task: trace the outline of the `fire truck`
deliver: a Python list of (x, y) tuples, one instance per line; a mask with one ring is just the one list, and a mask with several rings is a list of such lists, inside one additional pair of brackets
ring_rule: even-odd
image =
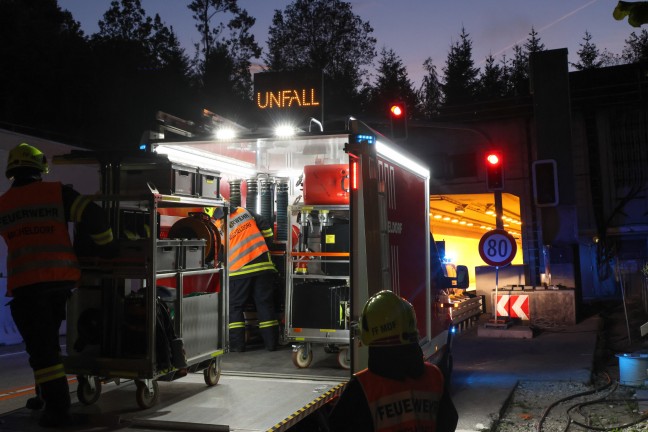
[[(367, 367), (367, 349), (359, 342), (358, 323), (364, 302), (373, 294), (386, 288), (409, 300), (417, 313), (420, 344), (426, 359), (437, 364), (449, 375), (452, 368), (451, 344), (454, 331), (481, 313), (481, 300), (460, 294), (468, 285), (467, 267), (444, 264), (429, 228), (429, 168), (386, 137), (355, 118), (348, 118), (340, 130), (323, 131), (322, 123), (312, 118), (308, 127), (290, 131), (266, 128), (248, 129), (206, 111), (211, 127), (196, 133), (194, 124), (165, 113), (158, 113), (158, 128), (137, 152), (74, 152), (54, 158), (54, 163), (98, 165), (102, 193), (96, 198), (106, 208), (120, 243), (120, 256), (111, 260), (82, 259), (84, 278), (68, 306), (67, 352), (64, 361), (67, 373), (77, 377), (77, 396), (82, 405), (100, 405), (102, 413), (117, 413), (123, 421), (139, 427), (190, 429), (204, 424), (236, 430), (286, 430), (335, 399), (352, 373)], [(226, 214), (236, 205), (250, 209), (275, 222), (275, 245), (271, 253), (279, 271), (278, 312), (284, 348), (275, 352), (257, 351), (230, 354), (227, 333), (228, 235), (219, 236), (203, 209), (221, 206)], [(291, 101), (267, 91), (264, 107)], [(317, 93), (303, 91), (300, 103), (317, 104)], [(139, 412), (128, 409), (133, 400), (122, 396), (134, 388)], [(249, 337), (254, 338), (254, 310), (249, 311)], [(195, 388), (197, 380), (214, 389)]]

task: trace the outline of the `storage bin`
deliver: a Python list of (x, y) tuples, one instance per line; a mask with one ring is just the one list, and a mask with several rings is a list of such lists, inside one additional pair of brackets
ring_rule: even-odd
[(197, 239), (191, 240), (183, 239), (180, 248), (182, 259), (182, 266), (185, 270), (200, 269), (205, 268), (205, 257), (206, 239)]
[(123, 164), (120, 171), (120, 193), (149, 193), (153, 190), (157, 190), (160, 194), (167, 195), (181, 195), (192, 196), (196, 195), (196, 186), (197, 168), (169, 162), (147, 163), (138, 162)]
[[(140, 239), (138, 240), (120, 240), (120, 259), (125, 264), (129, 264), (135, 266), (149, 265), (151, 261), (151, 239)], [(156, 240), (156, 272), (174, 271), (179, 269), (180, 259), (179, 251), (181, 244), (181, 240), (176, 239), (170, 240)]]
[(158, 240), (156, 248), (156, 272), (174, 271), (180, 268), (180, 255), (179, 251), (181, 246), (181, 240)]
[(640, 387), (648, 384), (648, 353), (637, 353), (626, 354), (616, 354), (616, 356), (619, 360), (619, 366), (620, 376), (619, 383), (623, 385)]
[(220, 196), (220, 172), (215, 171), (211, 171), (200, 168), (198, 169), (197, 192), (198, 195), (203, 198), (214, 199), (218, 199)]

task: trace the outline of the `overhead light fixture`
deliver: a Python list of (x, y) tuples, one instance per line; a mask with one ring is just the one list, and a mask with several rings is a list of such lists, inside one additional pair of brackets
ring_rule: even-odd
[(455, 208), (455, 212), (461, 214), (465, 213), (465, 207), (464, 205), (460, 205)]

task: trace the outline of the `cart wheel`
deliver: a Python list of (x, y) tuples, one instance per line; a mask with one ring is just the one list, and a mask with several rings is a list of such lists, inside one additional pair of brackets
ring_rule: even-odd
[(312, 350), (306, 350), (306, 346), (300, 346), (297, 350), (292, 352), (292, 360), (294, 365), (299, 368), (308, 368), (313, 360), (313, 354)]
[(215, 386), (219, 382), (221, 371), (220, 365), (218, 361), (212, 361), (207, 368), (203, 370), (204, 379), (205, 383), (209, 386)]
[(341, 348), (338, 353), (337, 358), (338, 365), (343, 369), (349, 370), (351, 361), (350, 362), (349, 349), (347, 348)]
[(158, 402), (159, 396), (159, 388), (157, 380), (152, 381), (152, 389), (150, 392), (149, 390), (144, 382), (138, 380), (136, 383), (136, 398), (138, 406), (143, 409), (147, 409), (152, 407)]
[(85, 405), (90, 405), (95, 403), (99, 398), (101, 394), (101, 381), (96, 377), (93, 378), (93, 384), (92, 386), (87, 376), (78, 376), (77, 397), (79, 401)]

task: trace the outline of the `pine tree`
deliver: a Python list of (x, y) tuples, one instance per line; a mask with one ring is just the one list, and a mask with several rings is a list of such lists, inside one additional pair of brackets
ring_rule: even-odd
[(595, 44), (591, 42), (592, 35), (586, 30), (583, 39), (583, 43), (578, 45), (582, 48), (577, 53), (580, 62), (570, 64), (577, 70), (587, 70), (601, 67), (604, 61), (600, 58), (599, 51)]
[(423, 62), (423, 67), (426, 73), (423, 79), (422, 84), (418, 92), (419, 110), (423, 118), (428, 119), (428, 120), (438, 115), (440, 106), (443, 104), (443, 96), (437, 71), (435, 66), (431, 57), (429, 57)]
[(383, 48), (380, 53), (377, 71), (377, 76), (375, 84), (370, 91), (370, 102), (366, 111), (371, 114), (379, 116), (387, 112), (388, 106), (391, 102), (398, 101), (402, 101), (406, 103), (408, 117), (410, 119), (419, 117), (418, 110), (417, 96), (402, 60), (392, 49)]
[(474, 66), (472, 55), (472, 42), (463, 27), (460, 36), (460, 40), (451, 45), (443, 72), (444, 72), (444, 82), (441, 86), (443, 90), (445, 99), (445, 105), (452, 105), (469, 103), (475, 100), (478, 71)]
[(530, 54), (546, 50), (545, 49), (545, 45), (541, 42), (541, 38), (539, 37), (537, 32), (535, 30), (533, 26), (524, 45), (525, 52), (528, 58)]
[(507, 84), (502, 67), (495, 62), (495, 58), (490, 54), (486, 59), (484, 68), (479, 77), (477, 91), (479, 100), (489, 100), (501, 98), (506, 94)]
[(509, 87), (506, 93), (513, 96), (527, 95), (529, 93), (528, 82), (529, 75), (528, 74), (528, 57), (522, 46), (516, 44), (513, 47), (513, 57), (510, 64), (509, 83)]
[(522, 47), (517, 44), (513, 46), (513, 57), (511, 61), (510, 77), (508, 94), (515, 96), (525, 95), (529, 95), (529, 61), (531, 54), (546, 50), (545, 47), (534, 28), (532, 27), (527, 39)]

